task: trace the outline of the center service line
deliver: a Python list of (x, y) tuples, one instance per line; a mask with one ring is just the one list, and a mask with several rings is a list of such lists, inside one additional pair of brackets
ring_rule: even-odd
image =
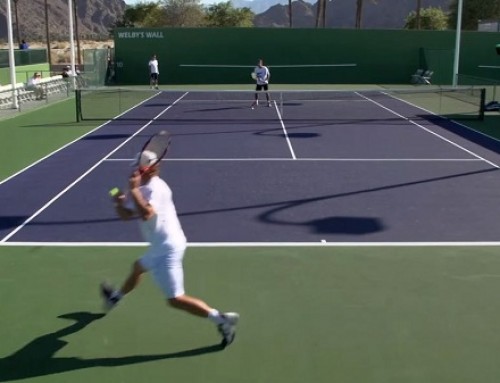
[(297, 158), (294, 151), (289, 137), (284, 123), (280, 112), (278, 107), (276, 101), (273, 101), (274, 105), (276, 111), (281, 125), (284, 132), (285, 138), (286, 140), (293, 159), (294, 160), (298, 159)]

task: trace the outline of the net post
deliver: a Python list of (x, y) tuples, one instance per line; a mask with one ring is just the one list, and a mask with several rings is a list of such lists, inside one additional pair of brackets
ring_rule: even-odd
[(479, 120), (482, 121), (484, 120), (485, 116), (486, 97), (486, 88), (481, 88), (480, 105), (479, 116)]
[(76, 89), (75, 92), (75, 102), (76, 118), (76, 122), (81, 122), (82, 118), (81, 107), (81, 91), (80, 89)]
[(118, 91), (118, 114), (122, 113), (122, 92), (121, 87)]
[(283, 104), (283, 91), (280, 91), (279, 96), (280, 94), (279, 102), (280, 100), (280, 111), (282, 117), (284, 115)]

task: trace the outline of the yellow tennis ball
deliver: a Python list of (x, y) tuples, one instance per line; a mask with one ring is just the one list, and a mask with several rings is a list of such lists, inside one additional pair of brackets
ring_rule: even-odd
[(120, 192), (119, 188), (116, 187), (114, 188), (109, 191), (109, 195), (112, 197), (113, 197), (117, 196)]

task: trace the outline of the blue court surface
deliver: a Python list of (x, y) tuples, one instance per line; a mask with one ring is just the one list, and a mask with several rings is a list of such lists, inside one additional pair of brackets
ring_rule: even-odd
[(161, 92), (38, 162), (0, 183), (0, 242), (4, 244), (142, 244), (137, 225), (117, 220), (107, 191), (115, 186), (126, 188), (132, 158), (150, 135), (166, 129), (173, 134), (170, 153), (162, 164), (162, 176), (172, 188), (177, 209), (189, 242), (193, 244), (313, 244), (324, 245), (374, 243), (497, 243), (500, 238), (500, 230), (496, 224), (500, 211), (497, 194), (500, 189), (500, 143), (472, 131), (460, 124), (438, 117), (403, 100), (381, 93), (354, 92), (344, 99), (308, 101), (280, 105), (274, 99), (270, 107), (262, 103), (254, 110), (250, 109), (251, 100), (218, 101), (206, 94), (205, 99), (192, 98), (189, 92)]

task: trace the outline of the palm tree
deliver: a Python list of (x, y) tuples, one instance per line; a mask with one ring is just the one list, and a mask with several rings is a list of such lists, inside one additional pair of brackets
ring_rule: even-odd
[(77, 46), (77, 57), (78, 65), (81, 65), (81, 52), (80, 45), (79, 30), (79, 26), (77, 10), (77, 1), (75, 0), (73, 2), (73, 12), (75, 33)]
[(45, 30), (46, 34), (47, 56), (49, 64), (49, 69), (52, 62), (51, 57), (50, 38), (49, 20), (48, 13), (48, 0), (45, 0), (44, 4), (45, 10)]
[(292, 0), (289, 0), (288, 2), (289, 18), (289, 27), (292, 28)]
[[(361, 28), (362, 20), (363, 8), (364, 4), (364, 0), (356, 0), (356, 12), (355, 27), (356, 29), (360, 29)], [(371, 0), (372, 3), (376, 4), (378, 2), (375, 0)]]
[(326, 0), (318, 0), (317, 5), (316, 25), (317, 28), (321, 26), (324, 28), (325, 26), (326, 5)]
[(19, 23), (18, 10), (18, 6), (17, 8), (18, 2), (20, 0), (14, 0), (15, 19), (16, 27), (16, 37), (19, 45), (21, 44), (20, 31)]
[(419, 30), (420, 30), (421, 26), (421, 0), (417, 0), (416, 18), (416, 29)]
[(357, 0), (356, 9), (355, 27), (356, 29), (360, 29), (361, 27), (362, 16), (363, 4), (364, 0)]

